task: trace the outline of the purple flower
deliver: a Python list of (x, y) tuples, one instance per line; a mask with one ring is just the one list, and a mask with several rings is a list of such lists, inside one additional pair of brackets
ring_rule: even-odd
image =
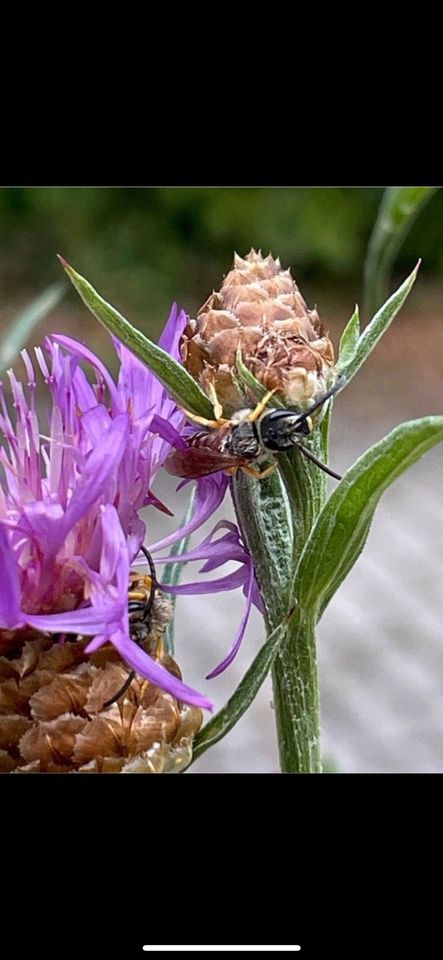
[(5, 573), (3, 588), (0, 592), (0, 628), (13, 629), (30, 626), (40, 631), (78, 633), (95, 637), (85, 648), (86, 652), (93, 652), (105, 643), (110, 642), (116, 647), (124, 660), (135, 670), (154, 684), (165, 689), (177, 699), (194, 705), (211, 709), (211, 702), (171, 674), (157, 663), (130, 638), (127, 593), (130, 565), (128, 547), (115, 507), (107, 503), (100, 508), (100, 528), (95, 531), (101, 542), (99, 570), (91, 569), (81, 556), (71, 558), (71, 564), (78, 567), (83, 579), (84, 591), (90, 602), (88, 606), (61, 613), (33, 614), (23, 610), (20, 586), (20, 563), (9, 543), (6, 530), (0, 523), (0, 560)]
[[(121, 364), (117, 385), (101, 361), (80, 343), (58, 335), (45, 342), (46, 351), (36, 348), (37, 360), (50, 391), (52, 403), (47, 433), (41, 431), (35, 405), (35, 378), (32, 362), (25, 350), (22, 354), (28, 381), (28, 396), (13, 372), (9, 371), (15, 415), (13, 424), (0, 383), (0, 426), (7, 444), (0, 454), (5, 479), (0, 485), (0, 550), (5, 573), (0, 589), (0, 646), (2, 630), (17, 629), (26, 625), (49, 632), (67, 631), (94, 636), (88, 651), (110, 640), (134, 669), (183, 701), (208, 708), (210, 702), (164, 670), (130, 640), (127, 606), (129, 566), (138, 553), (145, 536), (145, 525), (137, 515), (140, 508), (149, 504), (164, 507), (149, 488), (171, 447), (185, 444), (180, 434), (185, 417), (148, 369), (123, 346), (115, 343)], [(174, 307), (159, 344), (178, 358), (178, 344), (187, 316)], [(95, 370), (96, 384), (91, 387), (78, 361), (87, 361)]]
[[(145, 526), (137, 515), (137, 511), (150, 504), (164, 507), (150, 488), (159, 469), (170, 452), (172, 443), (175, 447), (187, 446), (181, 435), (185, 420), (184, 415), (149, 369), (114, 337), (113, 342), (121, 362), (117, 385), (104, 365), (88, 348), (69, 337), (61, 335), (53, 335), (52, 339), (63, 346), (75, 357), (88, 363), (94, 368), (98, 380), (97, 392), (102, 404), (107, 386), (110, 399), (108, 418), (114, 418), (125, 413), (129, 418), (129, 438), (127, 448), (120, 464), (117, 479), (119, 494), (119, 515), (127, 526), (132, 522), (135, 532), (139, 534), (138, 544), (134, 544), (134, 556), (143, 541)], [(179, 359), (179, 342), (187, 320), (186, 314), (174, 304), (159, 343), (174, 359)], [(83, 415), (88, 414), (91, 404), (97, 404), (97, 399), (91, 397), (89, 385), (81, 372), (76, 398)]]
[[(35, 405), (35, 378), (32, 362), (25, 350), (22, 354), (28, 381), (28, 394), (11, 370), (9, 375), (16, 414), (13, 426), (0, 383), (0, 425), (8, 446), (0, 451), (5, 480), (0, 486), (0, 555), (5, 573), (0, 591), (0, 647), (3, 632), (28, 627), (54, 633), (67, 632), (92, 636), (87, 653), (110, 641), (133, 669), (183, 702), (210, 709), (210, 701), (172, 675), (130, 639), (127, 594), (130, 567), (144, 543), (146, 528), (138, 512), (149, 504), (169, 512), (150, 488), (172, 448), (185, 448), (188, 428), (184, 415), (150, 371), (122, 344), (113, 340), (121, 365), (116, 383), (100, 359), (81, 343), (62, 335), (55, 335), (34, 352), (50, 392), (52, 404), (47, 433), (41, 432)], [(244, 614), (229, 654), (208, 676), (215, 677), (231, 663), (240, 647), (253, 603), (263, 609), (251, 559), (235, 525), (222, 520), (200, 545), (174, 559), (180, 562), (205, 561), (200, 571), (204, 574), (217, 570), (230, 560), (239, 562), (238, 570), (222, 577), (164, 589), (177, 594), (198, 594), (242, 588), (247, 601)], [(227, 491), (229, 477), (223, 471), (198, 479), (193, 518), (184, 526), (151, 545), (150, 551), (157, 553), (198, 529), (219, 507)], [(179, 343), (187, 318), (175, 305), (159, 342), (175, 359), (179, 359)], [(82, 369), (84, 362), (93, 368), (96, 382), (91, 386)]]

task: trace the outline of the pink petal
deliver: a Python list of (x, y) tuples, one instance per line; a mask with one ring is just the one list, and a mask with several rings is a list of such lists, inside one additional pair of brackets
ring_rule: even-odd
[(238, 570), (222, 578), (212, 580), (200, 581), (172, 586), (166, 584), (162, 584), (162, 589), (167, 592), (184, 595), (194, 595), (207, 594), (217, 592), (221, 592), (238, 588), (244, 584), (247, 578), (249, 571), (243, 564)]
[(251, 573), (248, 590), (246, 608), (237, 633), (230, 651), (224, 660), (220, 663), (207, 675), (206, 679), (211, 679), (217, 676), (225, 670), (234, 659), (237, 654), (241, 644), (246, 628), (250, 614), (252, 603), (252, 597), (254, 578), (253, 568), (251, 566)]
[(216, 474), (209, 477), (205, 477), (198, 480), (194, 515), (190, 521), (178, 530), (149, 546), (150, 552), (161, 550), (184, 538), (203, 524), (215, 511), (221, 503), (225, 495), (230, 478), (223, 474)]
[(126, 636), (121, 629), (108, 638), (118, 650), (125, 661), (140, 674), (157, 686), (165, 690), (180, 701), (205, 709), (213, 710), (213, 703), (197, 691), (185, 684), (166, 670), (156, 662), (136, 644)]

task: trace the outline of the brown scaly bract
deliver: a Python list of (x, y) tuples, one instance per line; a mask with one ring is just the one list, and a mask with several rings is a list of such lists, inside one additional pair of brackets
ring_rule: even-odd
[[(34, 773), (158, 773), (181, 772), (192, 760), (192, 742), (202, 723), (202, 712), (198, 709), (178, 702), (169, 694), (137, 675), (124, 696), (105, 710), (102, 705), (119, 690), (129, 673), (115, 649), (108, 644), (92, 654), (83, 654), (89, 639), (69, 640), (61, 645), (51, 636), (34, 633), (24, 630), (21, 648), (15, 635), (15, 655), (0, 656), (0, 772)], [(161, 595), (157, 595), (154, 604), (149, 642), (162, 651), (161, 641), (170, 615), (170, 602)], [(179, 677), (181, 673), (174, 659), (159, 651), (156, 657), (165, 669)]]
[(282, 270), (280, 260), (251, 250), (244, 260), (235, 254), (233, 268), (226, 276), (219, 291), (213, 293), (185, 329), (181, 347), (182, 359), (189, 372), (198, 380), (208, 394), (208, 383), (213, 383), (219, 398), (227, 412), (238, 409), (240, 399), (232, 375), (235, 368), (237, 348), (241, 349), (243, 362), (268, 390), (276, 388), (289, 406), (305, 408), (321, 396), (333, 380), (334, 353), (332, 343), (323, 330), (316, 310), (309, 310), (289, 270)]

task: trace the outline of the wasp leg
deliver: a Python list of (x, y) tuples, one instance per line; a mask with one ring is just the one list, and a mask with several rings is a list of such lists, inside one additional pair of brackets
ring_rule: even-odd
[(253, 411), (246, 418), (247, 421), (252, 422), (256, 421), (261, 415), (264, 411), (269, 401), (273, 395), (276, 391), (276, 387), (273, 390), (269, 391), (257, 405)]
[(213, 406), (214, 414), (214, 419), (212, 420), (198, 416), (183, 408), (181, 408), (188, 418), (192, 421), (200, 425), (216, 429), (224, 426), (230, 424), (231, 421), (223, 417), (223, 408), (219, 400), (213, 383), (209, 383), (209, 388), (210, 398)]
[(223, 419), (212, 420), (196, 415), (189, 411), (184, 408), (181, 408), (185, 416), (193, 422), (203, 426), (213, 428), (215, 429), (226, 425), (230, 423), (230, 421), (222, 418)]
[[(136, 590), (128, 592), (128, 601), (144, 601), (147, 595), (141, 591), (137, 591)], [(146, 576), (145, 580), (150, 582), (149, 583), (150, 588), (152, 583), (151, 577)]]
[(157, 642), (155, 652), (155, 657), (159, 658), (161, 660), (163, 659), (165, 652), (164, 642), (163, 637), (160, 637)]
[(277, 469), (277, 465), (275, 462), (263, 471), (259, 471), (250, 466), (244, 466), (240, 469), (242, 469), (250, 476), (256, 479), (263, 479), (271, 475)]

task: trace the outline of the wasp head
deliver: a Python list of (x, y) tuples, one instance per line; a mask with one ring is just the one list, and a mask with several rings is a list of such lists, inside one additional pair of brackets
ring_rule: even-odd
[(280, 452), (290, 449), (311, 432), (312, 428), (312, 421), (310, 417), (302, 416), (291, 411), (276, 409), (265, 415), (259, 422), (259, 427), (261, 444), (266, 450)]

